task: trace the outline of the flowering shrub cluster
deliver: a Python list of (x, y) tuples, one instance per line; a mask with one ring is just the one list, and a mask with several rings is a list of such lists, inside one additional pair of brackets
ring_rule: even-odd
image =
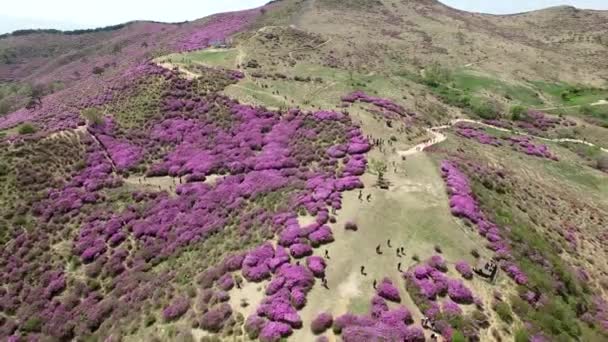
[(516, 151), (524, 153), (528, 155), (555, 160), (559, 159), (552, 153), (546, 145), (534, 143), (532, 138), (528, 136), (517, 136), (503, 137), (503, 142), (498, 138), (486, 133), (484, 128), (480, 127), (476, 127), (472, 125), (464, 123), (460, 123), (455, 126), (457, 134), (468, 139), (473, 139), (482, 144), (491, 145), (497, 147), (503, 146), (503, 144), (508, 144)]
[[(333, 329), (335, 333), (341, 334), (342, 340), (352, 342), (375, 341), (397, 341), (420, 342), (425, 341), (424, 332), (420, 327), (414, 326), (410, 326), (413, 322), (412, 316), (408, 309), (403, 306), (399, 306), (391, 310), (385, 300), (381, 297), (382, 293), (387, 294), (386, 289), (387, 286), (393, 287), (389, 279), (385, 278), (382, 283), (385, 285), (385, 289), (378, 288), (377, 295), (373, 297), (369, 314), (361, 316), (348, 313), (338, 317), (334, 321)], [(394, 287), (388, 291), (392, 298), (396, 298), (393, 292)]]
[[(129, 79), (152, 78), (162, 81), (164, 89), (147, 108), (153, 112), (142, 125), (126, 126), (114, 116), (91, 122), (79, 141), (86, 149), (86, 160), (71, 177), (44, 192), (33, 203), (31, 209), (41, 227), (35, 234), (24, 232), (15, 236), (9, 247), (2, 252), (2, 284), (10, 284), (0, 292), (3, 310), (12, 317), (2, 322), (2, 337), (17, 331), (27, 334), (27, 320), (37, 312), (41, 334), (54, 339), (68, 339), (97, 334), (104, 337), (116, 323), (138, 319), (143, 307), (157, 306), (164, 321), (191, 320), (196, 326), (212, 332), (222, 331), (234, 319), (227, 292), (239, 284), (232, 273), (241, 270), (246, 281), (258, 282), (270, 278), (265, 299), (246, 323), (248, 333), (271, 342), (302, 326), (298, 312), (306, 303), (306, 297), (317, 277), (323, 277), (327, 265), (322, 258), (310, 256), (314, 248), (333, 241), (333, 234), (328, 225), (331, 209), (341, 209), (342, 192), (364, 187), (359, 177), (365, 171), (370, 144), (346, 114), (323, 111), (311, 113), (294, 110), (283, 113), (242, 105), (218, 94), (198, 80), (181, 80), (173, 73), (147, 64), (130, 72)], [(208, 253), (225, 258), (218, 264), (204, 266), (196, 280), (201, 290), (195, 299), (172, 287), (181, 271), (156, 266), (221, 234), (238, 237), (238, 243), (229, 252), (256, 247), (245, 253), (226, 254), (221, 245)], [(123, 186), (119, 174), (132, 173), (150, 176), (173, 176), (175, 181), (174, 192), (160, 191), (144, 185), (136, 191)], [(29, 253), (33, 245), (37, 260), (52, 255), (51, 245), (63, 241), (72, 250), (74, 267), (83, 273), (62, 272), (66, 262), (52, 258), (29, 271)], [(128, 96), (122, 97), (115, 93), (133, 94), (133, 83), (118, 83), (110, 92), (94, 100), (94, 105), (128, 103)], [(315, 223), (303, 227), (298, 224), (298, 214), (304, 211), (316, 217)], [(259, 245), (258, 235), (270, 240), (277, 233), (281, 245), (275, 248), (270, 242)], [(292, 263), (291, 258), (307, 257), (303, 266)], [(206, 183), (206, 177), (222, 175), (214, 184)], [(48, 237), (60, 230), (66, 231), (65, 238)], [(198, 310), (189, 310), (194, 302)]]
[(462, 277), (466, 279), (471, 279), (473, 276), (473, 272), (471, 267), (467, 261), (462, 260), (457, 262), (456, 261), (455, 267)]
[[(449, 161), (443, 161), (441, 165), (441, 171), (447, 187), (450, 200), (451, 213), (455, 216), (460, 217), (468, 220), (477, 226), (479, 232), (488, 242), (488, 247), (495, 252), (497, 257), (503, 259), (511, 260), (511, 250), (507, 241), (501, 234), (499, 227), (489, 219), (481, 210), (473, 193), (468, 179), (464, 173), (462, 173), (454, 163)], [(513, 262), (503, 263), (503, 268), (517, 283), (522, 285), (527, 283), (527, 278), (523, 272)]]
[(558, 159), (548, 148), (546, 145), (533, 143), (532, 138), (528, 136), (513, 136), (505, 139), (515, 149), (526, 154), (543, 158), (551, 159), (557, 161)]
[(354, 103), (358, 101), (371, 104), (383, 110), (385, 114), (392, 116), (393, 118), (406, 117), (415, 117), (415, 113), (407, 111), (406, 109), (390, 100), (371, 96), (362, 91), (356, 91), (352, 93), (342, 97), (342, 101), (346, 103), (350, 104)]
[(378, 286), (377, 291), (378, 295), (383, 298), (395, 302), (400, 302), (401, 298), (398, 290), (393, 284), (391, 280), (385, 277)]
[(487, 134), (483, 128), (464, 123), (458, 123), (455, 127), (457, 134), (461, 136), (469, 139), (473, 139), (477, 141), (482, 144), (497, 146), (501, 146), (502, 145), (501, 141), (497, 138), (491, 135)]
[(545, 113), (533, 110), (529, 110), (514, 122), (502, 120), (484, 120), (485, 123), (495, 126), (510, 129), (512, 129), (516, 127), (522, 129), (529, 134), (538, 135), (561, 126), (568, 127), (575, 126), (576, 123), (568, 119), (549, 116)]
[(332, 327), (333, 323), (333, 316), (329, 313), (320, 313), (311, 323), (311, 329), (314, 334), (318, 335), (323, 333), (328, 329)]
[(209, 18), (205, 18), (203, 24), (195, 23), (189, 34), (179, 43), (178, 48), (181, 51), (190, 51), (204, 48), (214, 44), (223, 44), (228, 37), (236, 33), (245, 29), (247, 25), (251, 24), (261, 12), (261, 7), (249, 10), (234, 12), (217, 14)]
[(595, 296), (592, 301), (590, 310), (583, 315), (582, 320), (590, 324), (598, 324), (602, 331), (608, 332), (608, 302), (600, 296)]
[[(140, 69), (155, 55), (205, 48), (215, 44), (221, 44), (228, 40), (230, 36), (244, 30), (255, 21), (262, 12), (262, 7), (244, 11), (220, 14), (196, 21), (179, 24), (167, 24), (147, 22), (134, 22), (116, 30), (97, 34), (56, 36), (53, 40), (46, 39), (45, 35), (36, 35), (24, 36), (10, 44), (21, 42), (26, 46), (14, 46), (19, 50), (33, 46), (50, 49), (57, 59), (50, 63), (41, 63), (39, 55), (28, 57), (30, 53), (20, 53), (18, 57), (23, 59), (16, 63), (6, 64), (9, 70), (2, 73), (5, 78), (27, 79), (36, 84), (62, 84), (65, 88), (42, 98), (41, 106), (30, 109), (23, 108), (0, 118), (0, 129), (10, 128), (25, 122), (33, 122), (41, 129), (37, 136), (44, 136), (57, 131), (75, 128), (86, 124), (79, 114), (83, 108), (101, 105), (99, 98), (107, 98), (107, 90), (120, 85), (126, 87), (132, 85)], [(231, 79), (240, 77), (239, 73), (229, 72)], [(80, 51), (82, 58), (74, 58), (74, 51)], [(264, 9), (270, 9), (273, 5), (266, 5)]]
[[(460, 322), (457, 327), (465, 332), (466, 336), (474, 340), (478, 338), (478, 332), (481, 326), (467, 316), (463, 315), (463, 311), (459, 304), (467, 305), (479, 302), (468, 287), (459, 279), (450, 278), (443, 273), (447, 270), (442, 262), (437, 257), (431, 258), (425, 263), (415, 266), (403, 274), (407, 290), (413, 300), (420, 309), (426, 318), (430, 319), (441, 334), (446, 340), (450, 340), (454, 331), (453, 322)], [(439, 304), (438, 297), (448, 297)], [(484, 316), (479, 311), (478, 316)]]

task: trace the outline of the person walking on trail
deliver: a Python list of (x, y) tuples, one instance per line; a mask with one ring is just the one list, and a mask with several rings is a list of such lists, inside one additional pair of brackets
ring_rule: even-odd
[(382, 253), (381, 249), (381, 245), (377, 245), (376, 250), (376, 254), (377, 254), (381, 255)]
[(361, 266), (360, 270), (362, 275), (366, 276), (364, 275), (366, 275), (365, 270), (365, 266)]
[(325, 257), (326, 259), (330, 259), (329, 254), (327, 248), (325, 251)]
[(387, 246), (390, 248), (392, 248), (391, 244), (391, 240), (389, 238), (387, 241)]
[(373, 284), (373, 288), (376, 289), (377, 289), (377, 281), (378, 280), (374, 279)]
[(401, 256), (400, 252), (400, 248), (399, 248), (397, 249), (396, 250), (396, 256), (400, 258)]
[(362, 195), (363, 197), (362, 190), (360, 190), (359, 193), (358, 197), (359, 201), (362, 201)]
[(399, 262), (397, 268), (399, 272), (402, 272), (401, 266), (402, 268), (402, 264), (403, 263)]
[(322, 286), (328, 290), (329, 290), (328, 283), (327, 285), (327, 280), (324, 276), (322, 279)]
[(367, 202), (370, 202), (372, 197), (371, 193), (370, 195), (369, 193), (366, 198)]

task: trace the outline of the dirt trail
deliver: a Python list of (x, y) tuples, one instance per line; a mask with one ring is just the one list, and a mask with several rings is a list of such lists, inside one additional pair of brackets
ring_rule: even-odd
[[(336, 215), (337, 222), (331, 225), (335, 240), (332, 244), (320, 248), (314, 252), (321, 257), (326, 249), (330, 257), (326, 274), (329, 290), (317, 283), (309, 295), (307, 306), (300, 312), (303, 322), (303, 328), (294, 332), (289, 341), (313, 341), (309, 323), (321, 312), (330, 312), (336, 316), (349, 312), (359, 314), (366, 313), (374, 293), (373, 280), (379, 281), (384, 277), (389, 277), (399, 289), (403, 304), (411, 310), (417, 323), (423, 317), (404, 289), (402, 276), (397, 267), (400, 262), (403, 271), (416, 263), (412, 258), (416, 253), (422, 260), (434, 254), (433, 246), (440, 244), (448, 260), (457, 260), (474, 248), (482, 250), (482, 245), (476, 245), (476, 239), (460, 227), (450, 214), (447, 197), (439, 171), (427, 155), (417, 154), (403, 161), (397, 153), (383, 154), (374, 149), (370, 154), (370, 158), (382, 161), (388, 165), (396, 165), (384, 176), (391, 184), (389, 191), (376, 187), (377, 176), (367, 173), (361, 177), (365, 185), (360, 201), (357, 190), (343, 193), (343, 207)], [(344, 224), (352, 220), (360, 227), (357, 232), (345, 231)], [(396, 247), (405, 247), (406, 255), (400, 258), (396, 255)], [(332, 341), (340, 341), (339, 337), (330, 332), (325, 335)], [(382, 255), (377, 255), (374, 248), (381, 245)], [(360, 266), (365, 266), (366, 275), (361, 275)], [(387, 239), (391, 239), (392, 249), (387, 246)], [(367, 194), (371, 194), (371, 201), (366, 200)]]
[(450, 128), (459, 123), (470, 123), (479, 125), (494, 129), (499, 131), (512, 133), (525, 136), (529, 136), (540, 140), (559, 143), (560, 142), (565, 142), (578, 143), (593, 147), (597, 147), (604, 152), (608, 153), (608, 149), (596, 145), (589, 142), (578, 139), (561, 138), (553, 139), (536, 136), (528, 133), (491, 125), (480, 121), (469, 119), (457, 119), (450, 121), (449, 125), (436, 126), (426, 130), (435, 137), (429, 141), (426, 141), (411, 148), (405, 151), (398, 151), (398, 154), (402, 156), (406, 156), (418, 153), (429, 147), (442, 142), (448, 138), (437, 131)]

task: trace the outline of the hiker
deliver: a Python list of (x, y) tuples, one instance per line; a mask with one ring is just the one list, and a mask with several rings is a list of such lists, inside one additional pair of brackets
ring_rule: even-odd
[(376, 289), (377, 289), (377, 281), (378, 280), (374, 279), (373, 284), (373, 288)]
[(327, 280), (324, 276), (322, 279), (322, 286), (327, 289), (329, 290), (329, 288), (327, 284)]
[(400, 261), (398, 264), (397, 270), (398, 269), (399, 272), (402, 272), (401, 268), (402, 264)]
[(325, 251), (325, 258), (330, 259), (329, 254), (327, 248)]
[(376, 254), (380, 254), (378, 255), (382, 254), (381, 247), (379, 244), (376, 248)]
[(370, 194), (368, 194), (366, 198), (367, 202), (370, 202), (371, 200), (372, 195)]
[(365, 270), (365, 266), (361, 266), (360, 270), (362, 275), (366, 276), (364, 275), (366, 275)]
[(362, 195), (363, 197), (362, 190), (359, 191), (358, 199), (361, 201), (362, 201)]
[(404, 247), (401, 247), (401, 253), (404, 257), (405, 255), (405, 251)]
[(390, 248), (392, 248), (391, 244), (391, 240), (389, 238), (387, 241), (387, 246)]

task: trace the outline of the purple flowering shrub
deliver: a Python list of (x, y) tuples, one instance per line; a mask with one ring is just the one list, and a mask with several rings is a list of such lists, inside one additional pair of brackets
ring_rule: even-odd
[(321, 257), (317, 256), (311, 256), (306, 259), (306, 264), (308, 268), (314, 275), (314, 276), (319, 278), (323, 277), (325, 273), (326, 265), (325, 259)]
[(222, 43), (231, 35), (240, 31), (244, 30), (246, 26), (252, 23), (260, 13), (260, 8), (236, 12), (224, 13), (218, 14), (204, 20), (202, 24), (198, 23), (194, 23), (194, 27), (190, 28), (190, 33), (178, 45), (178, 49), (182, 51), (190, 51), (204, 48), (217, 43)]
[[(443, 161), (441, 167), (442, 177), (444, 178), (450, 199), (451, 212), (455, 216), (466, 219), (476, 226), (480, 235), (484, 237), (488, 242), (487, 247), (496, 253), (497, 257), (504, 259), (511, 259), (511, 249), (508, 242), (501, 233), (500, 228), (483, 213), (474, 195), (469, 181), (465, 174), (458, 168), (454, 162), (447, 161)], [(515, 281), (522, 285), (528, 282), (526, 278), (516, 265), (511, 263), (507, 272)]]
[(455, 268), (462, 277), (466, 279), (472, 279), (473, 275), (473, 272), (471, 267), (467, 261), (462, 260), (457, 262), (456, 261)]
[(486, 133), (484, 129), (480, 127), (476, 127), (470, 124), (464, 123), (458, 123), (455, 127), (456, 133), (464, 138), (473, 139), (480, 143), (495, 146), (501, 146), (502, 142), (497, 138), (493, 136)]
[(350, 104), (354, 103), (358, 101), (371, 104), (381, 109), (385, 115), (394, 118), (404, 117), (405, 118), (411, 117), (415, 117), (415, 114), (406, 110), (406, 109), (390, 100), (371, 96), (367, 94), (362, 91), (356, 91), (348, 95), (343, 96), (341, 100), (345, 103)]
[(384, 299), (399, 303), (401, 300), (398, 289), (394, 286), (391, 280), (385, 277), (379, 284), (377, 288), (377, 294)]
[(534, 143), (532, 138), (528, 136), (512, 136), (504, 139), (516, 150), (522, 152), (528, 155), (549, 159), (556, 161), (558, 160), (558, 157), (552, 153), (546, 145)]
[(532, 135), (541, 136), (556, 128), (565, 127), (571, 127), (576, 125), (576, 123), (568, 119), (551, 116), (539, 111), (529, 110), (514, 121), (508, 121), (500, 119), (496, 120), (484, 120), (484, 123), (499, 127), (510, 129), (519, 128)]
[(472, 139), (482, 144), (491, 145), (496, 147), (500, 147), (506, 144), (512, 147), (513, 150), (529, 155), (553, 160), (557, 161), (558, 159), (549, 149), (546, 145), (533, 143), (533, 137), (527, 136), (508, 136), (502, 137), (502, 141), (496, 137), (486, 133), (484, 127), (477, 127), (472, 124), (466, 123), (458, 123), (455, 128), (456, 133), (460, 136), (468, 139)]
[(448, 296), (454, 301), (461, 304), (472, 304), (474, 299), (471, 290), (467, 288), (461, 280), (450, 279), (448, 282)]
[(224, 324), (231, 315), (232, 313), (232, 309), (228, 303), (222, 303), (210, 309), (202, 315), (200, 323), (200, 327), (206, 331), (213, 332), (217, 333), (223, 328)]
[[(306, 297), (314, 283), (314, 277), (322, 277), (326, 265), (323, 259), (308, 257), (305, 266), (291, 264), (291, 255), (298, 258), (310, 256), (314, 247), (333, 241), (333, 234), (326, 224), (331, 221), (328, 207), (341, 209), (342, 192), (364, 187), (359, 178), (366, 168), (365, 152), (371, 147), (359, 128), (353, 125), (347, 114), (331, 112), (310, 113), (294, 110), (284, 113), (242, 105), (203, 86), (200, 80), (181, 80), (174, 73), (148, 65), (132, 72), (131, 80), (140, 80), (143, 88), (158, 81), (166, 88), (151, 98), (145, 124), (129, 125), (138, 120), (123, 115), (122, 110), (133, 108), (129, 98), (139, 94), (128, 81), (109, 88), (111, 92), (92, 102), (94, 106), (108, 105), (120, 112), (101, 121), (91, 121), (87, 131), (79, 133), (80, 151), (70, 152), (74, 157), (82, 156), (83, 163), (63, 181), (49, 184), (31, 206), (33, 218), (42, 228), (34, 234), (24, 233), (11, 238), (17, 242), (2, 252), (2, 260), (7, 266), (1, 277), (11, 290), (1, 294), (6, 312), (16, 313), (17, 330), (32, 310), (41, 312), (41, 334), (58, 339), (69, 339), (108, 331), (111, 322), (130, 322), (139, 319), (145, 307), (159, 307), (163, 320), (172, 321), (185, 317), (197, 326), (212, 331), (221, 330), (234, 316), (227, 303), (229, 291), (241, 282), (231, 273), (241, 270), (245, 282), (272, 279), (266, 290), (267, 295), (250, 326), (252, 332), (269, 341), (286, 335), (302, 326), (297, 311), (306, 305)], [(52, 243), (67, 242), (85, 279), (76, 279), (70, 273), (58, 274), (41, 283), (45, 276), (66, 266), (52, 256)], [(137, 190), (123, 186), (122, 178), (129, 173), (150, 177), (173, 176), (175, 180), (171, 193), (142, 184)], [(192, 298), (201, 315), (186, 315), (191, 305), (184, 288), (172, 286), (177, 279), (190, 279), (199, 290), (198, 298)], [(31, 246), (48, 260), (32, 271), (27, 271), (25, 257)], [(211, 238), (234, 239), (237, 243), (228, 250), (206, 243)], [(296, 221), (302, 210), (315, 216), (315, 223), (302, 228)], [(179, 261), (183, 250), (201, 256), (182, 266)], [(277, 234), (281, 244), (277, 247), (262, 243)], [(343, 152), (332, 156), (321, 152), (338, 145)], [(171, 270), (161, 267), (166, 260), (179, 260)], [(223, 175), (212, 184), (204, 183), (205, 179), (216, 174)], [(56, 304), (59, 298), (72, 298), (69, 303)], [(67, 238), (58, 239), (50, 234), (59, 232)], [(112, 285), (99, 287), (98, 282)]]
[(358, 227), (356, 223), (351, 221), (349, 221), (344, 225), (345, 230), (356, 231), (358, 230)]
[[(419, 327), (411, 326), (413, 322), (412, 315), (408, 309), (401, 305), (391, 310), (384, 298), (383, 294), (391, 299), (388, 300), (396, 301), (399, 296), (398, 292), (389, 279), (385, 278), (380, 285), (375, 296), (371, 299), (371, 305), (369, 314), (360, 316), (348, 313), (337, 317), (333, 320), (333, 331), (337, 334), (341, 334), (342, 340), (347, 341), (374, 341), (378, 340), (387, 341), (413, 341), (420, 342), (425, 341), (423, 330)], [(324, 317), (323, 321), (328, 321)], [(384, 285), (383, 289), (379, 288)]]
[[(459, 279), (453, 279), (437, 269), (438, 258), (430, 258), (427, 262), (413, 267), (403, 274), (406, 289), (414, 302), (426, 318), (430, 319), (444, 338), (450, 341), (454, 328), (461, 329), (468, 338), (477, 339), (480, 325), (476, 323), (476, 317), (486, 317), (479, 311), (475, 312), (477, 316), (464, 315), (460, 305), (469, 305), (480, 301), (473, 296), (472, 291)], [(445, 299), (439, 304), (439, 297), (449, 297)]]
[(311, 328), (312, 332), (316, 335), (322, 334), (333, 325), (333, 316), (329, 313), (320, 313), (311, 323)]
[(170, 305), (163, 309), (162, 313), (163, 317), (166, 321), (169, 321), (177, 319), (184, 315), (188, 310), (190, 306), (190, 302), (187, 298), (178, 298), (173, 301)]

